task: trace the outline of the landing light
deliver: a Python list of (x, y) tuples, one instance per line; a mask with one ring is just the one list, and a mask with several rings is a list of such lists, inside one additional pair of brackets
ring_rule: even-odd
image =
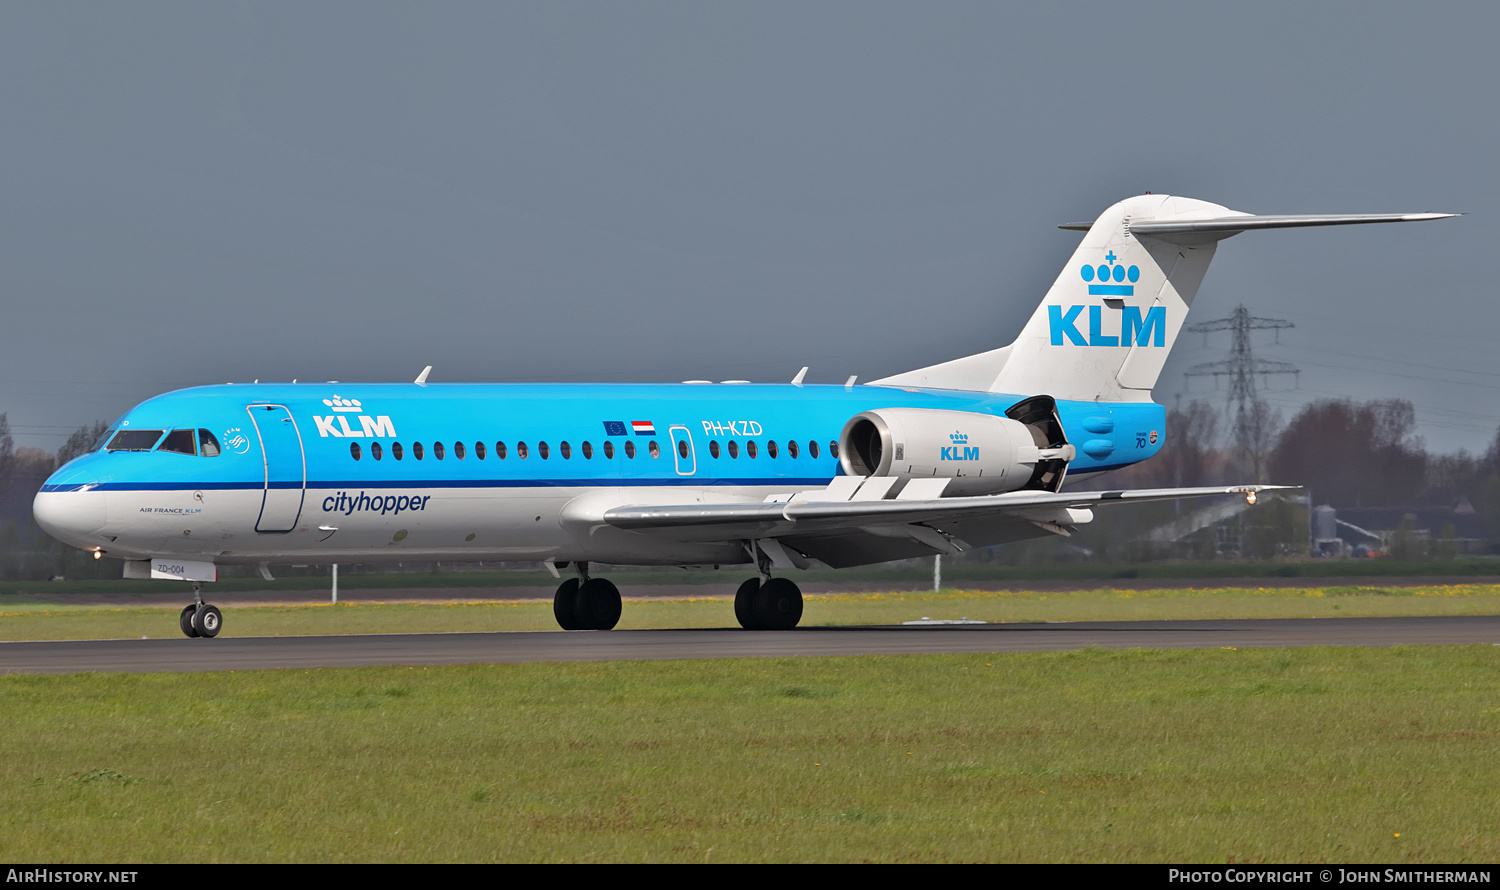
[(1246, 491), (1245, 496), (1247, 505), (1255, 505), (1257, 498), (1255, 491)]
[(101, 558), (103, 554), (102, 550), (98, 550), (96, 549), (93, 553), (93, 558), (97, 560)]

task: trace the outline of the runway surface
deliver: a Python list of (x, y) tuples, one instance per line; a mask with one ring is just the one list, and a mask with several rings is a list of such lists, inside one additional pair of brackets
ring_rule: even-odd
[(811, 627), (782, 632), (753, 632), (736, 629), (366, 635), (147, 640), (0, 642), (0, 673), (145, 672), (183, 672), (290, 668), (753, 657), (792, 657), (877, 654), (982, 653), (1066, 650), (1095, 646), (1103, 648), (1181, 648), (1467, 644), (1500, 644), (1500, 616), (1099, 622), (909, 627)]

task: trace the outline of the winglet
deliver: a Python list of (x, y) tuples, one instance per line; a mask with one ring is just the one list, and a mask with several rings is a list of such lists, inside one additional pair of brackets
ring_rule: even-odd
[(415, 384), (421, 386), (425, 386), (429, 375), (433, 367), (429, 365), (424, 368), (414, 381)]
[(791, 381), (791, 385), (801, 387), (809, 368), (810, 367), (804, 365)]

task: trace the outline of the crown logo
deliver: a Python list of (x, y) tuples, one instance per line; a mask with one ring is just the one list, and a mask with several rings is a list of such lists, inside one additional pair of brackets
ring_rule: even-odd
[[(1134, 283), (1138, 281), (1140, 274), (1138, 266), (1132, 265), (1128, 267), (1116, 264), (1117, 257), (1111, 251), (1103, 258), (1108, 262), (1096, 265), (1084, 264), (1079, 272), (1084, 282), (1094, 282), (1097, 277), (1098, 284), (1090, 283), (1089, 294), (1096, 296), (1134, 296)], [(1124, 284), (1127, 278), (1130, 283)]]
[(950, 435), (951, 441), (955, 444), (966, 444), (968, 440), (968, 436), (958, 431)]
[(361, 401), (354, 399), (342, 399), (336, 394), (330, 399), (322, 399), (323, 403), (334, 411), (344, 413), (362, 413)]

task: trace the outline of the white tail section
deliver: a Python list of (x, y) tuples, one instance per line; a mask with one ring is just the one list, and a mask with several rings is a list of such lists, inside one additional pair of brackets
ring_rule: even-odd
[(878, 380), (874, 384), (986, 391), (1023, 395), (1046, 393), (1060, 399), (1090, 401), (1147, 401), (1187, 315), (1220, 240), (1248, 230), (1437, 219), (1455, 214), (1255, 216), (1203, 201), (1163, 195), (1145, 195), (1126, 199), (1105, 210), (1088, 228), (1086, 236), (1014, 343), (1002, 348)]

